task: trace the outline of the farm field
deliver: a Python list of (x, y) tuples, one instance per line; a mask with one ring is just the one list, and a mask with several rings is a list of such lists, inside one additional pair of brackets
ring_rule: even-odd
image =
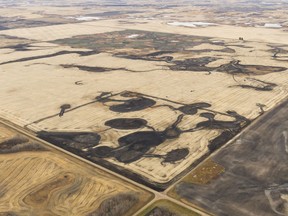
[[(199, 206), (215, 215), (242, 215), (248, 212), (248, 215), (287, 215), (287, 206), (288, 202), (287, 191), (287, 164), (288, 160), (287, 125), (287, 121), (286, 117), (287, 111), (287, 101), (277, 107), (274, 111), (269, 113), (232, 143), (221, 150), (211, 158), (203, 163), (170, 190), (168, 194), (188, 204)], [(257, 200), (256, 203), (247, 202), (247, 200)]]
[[(285, 114), (288, 92), (288, 43), (287, 0), (265, 2), (258, 0), (241, 2), (232, 0), (202, 1), (147, 1), (143, 3), (130, 0), (92, 1), (79, 0), (57, 1), (0, 1), (0, 121), (4, 123), (0, 128), (0, 157), (5, 175), (0, 177), (0, 214), (32, 215), (39, 211), (46, 215), (102, 215), (111, 208), (109, 215), (216, 215), (261, 215), (283, 215), (287, 214), (286, 183), (286, 155)], [(277, 165), (277, 171), (272, 169)]]
[(0, 167), (1, 171), (0, 182), (0, 215), (33, 215), (41, 213), (43, 215), (105, 215), (110, 207), (112, 215), (131, 215), (152, 198), (152, 194), (142, 190), (107, 173), (73, 158), (58, 151), (50, 148), (36, 141), (14, 131), (1, 124), (0, 127)]
[[(258, 42), (195, 36), (128, 29), (124, 30), (76, 36), (48, 41), (30, 42), (19, 47), (11, 46), (2, 48), (1, 75), (6, 81), (2, 86), (0, 96), (3, 102), (0, 111), (0, 116), (36, 133), (40, 137), (52, 143), (98, 164), (159, 190), (165, 189), (211, 153), (231, 139), (252, 121), (279, 103), (286, 97), (288, 84), (286, 52), (288, 52), (286, 45)], [(15, 36), (7, 36), (7, 40), (20, 40)], [(30, 91), (41, 87), (41, 91)], [(78, 135), (84, 138), (78, 141)], [(261, 62), (256, 61), (261, 55)], [(31, 38), (25, 40), (37, 40)]]

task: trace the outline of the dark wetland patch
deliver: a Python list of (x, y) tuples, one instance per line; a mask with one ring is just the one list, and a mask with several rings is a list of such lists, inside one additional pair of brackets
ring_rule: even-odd
[(244, 79), (249, 81), (249, 84), (244, 83), (246, 82), (241, 83), (239, 82), (234, 78), (234, 79), (237, 83), (238, 84), (230, 87), (240, 87), (246, 89), (253, 89), (257, 91), (273, 91), (273, 90), (277, 85), (277, 84), (270, 82), (268, 82), (253, 78), (248, 78)]
[(59, 118), (60, 117), (62, 117), (64, 115), (65, 111), (66, 110), (71, 108), (71, 105), (69, 104), (63, 104), (60, 108)]
[(142, 97), (137, 97), (139, 98), (134, 98), (126, 100), (119, 104), (110, 106), (110, 108), (109, 108), (111, 111), (123, 113), (128, 112), (133, 112), (143, 110), (148, 108), (151, 107), (157, 103), (153, 100), (148, 98)]
[(207, 67), (206, 65), (214, 61), (218, 60), (218, 58), (210, 57), (203, 57), (199, 58), (196, 58), (186, 59), (182, 61), (173, 61), (173, 63), (174, 65), (168, 67), (172, 70), (177, 71), (209, 71), (215, 69), (213, 68)]
[(78, 150), (82, 150), (88, 148), (94, 147), (98, 145), (101, 139), (101, 136), (96, 133), (84, 132), (39, 132), (37, 136), (42, 139), (46, 141), (50, 142), (58, 146), (62, 147), (66, 149)]
[[(99, 73), (115, 71), (119, 70), (123, 71), (134, 72), (138, 72), (136, 71), (131, 70), (124, 68), (110, 68), (104, 67), (90, 66), (80, 65), (76, 65), (70, 64), (70, 65), (65, 64), (63, 65), (59, 65), (62, 66), (64, 68), (78, 68), (78, 69), (83, 71)], [(143, 72), (145, 72), (144, 70)]]
[(36, 56), (32, 57), (28, 57), (15, 60), (4, 62), (0, 63), (0, 65), (11, 64), (11, 63), (24, 62), (29, 61), (42, 59), (49, 58), (57, 56), (65, 55), (70, 54), (77, 54), (81, 56), (87, 56), (92, 55), (100, 53), (96, 51), (61, 51), (51, 54)]
[(31, 45), (29, 44), (16, 44), (18, 45), (7, 46), (3, 48), (7, 48), (12, 49), (15, 51), (23, 51), (21, 52), (26, 51), (30, 51)]
[(218, 149), (224, 144), (222, 143), (227, 143), (229, 140), (233, 138), (235, 134), (235, 132), (239, 132), (240, 129), (236, 131), (234, 131), (234, 133), (229, 131), (224, 131), (218, 136), (212, 140), (210, 141), (209, 142), (208, 149), (209, 147), (210, 152), (213, 152)]
[(244, 89), (253, 89), (259, 91), (272, 91), (273, 89), (273, 87), (269, 86), (265, 86), (261, 87), (248, 85), (235, 85)]
[(272, 58), (278, 61), (288, 61), (288, 51), (287, 47), (276, 47), (272, 46), (272, 47), (273, 48), (268, 51), (272, 53)]
[(138, 129), (146, 126), (147, 125), (147, 121), (143, 119), (137, 118), (119, 118), (117, 119), (113, 119), (105, 122), (105, 125), (115, 129), (128, 130), (134, 129)]
[(99, 67), (95, 67), (80, 65), (59, 65), (62, 66), (64, 68), (79, 68), (77, 69), (89, 72), (107, 72), (115, 70), (120, 70), (123, 68), (111, 68)]
[(20, 51), (24, 50), (25, 51), (30, 47), (29, 43), (31, 43), (34, 41), (27, 39), (13, 36), (3, 35), (0, 34), (0, 39), (2, 42), (2, 44), (0, 46), (1, 49), (12, 49), (16, 51), (18, 50)]
[(203, 103), (197, 103), (185, 105), (178, 108), (176, 109), (187, 115), (193, 115), (197, 113), (198, 111), (198, 109), (206, 108), (211, 107), (211, 104), (202, 102)]
[(130, 59), (134, 60), (138, 60), (153, 61), (159, 61), (170, 62), (174, 59), (173, 58), (172, 56), (156, 56), (140, 55), (133, 55), (125, 53), (116, 53), (114, 56), (122, 58)]
[(183, 159), (189, 155), (189, 149), (185, 148), (181, 149), (176, 149), (169, 152), (164, 156), (164, 161), (162, 162), (167, 163), (172, 163), (180, 160)]
[(237, 61), (232, 61), (229, 63), (225, 65), (223, 65), (218, 68), (217, 67), (217, 71), (222, 72), (226, 72), (232, 74), (246, 74), (259, 75), (263, 75), (271, 73), (281, 72), (287, 70), (287, 68), (283, 67), (270, 66), (256, 65), (242, 65), (239, 60), (235, 60)]
[(258, 65), (242, 65), (239, 60), (235, 60), (230, 62), (230, 63), (222, 65), (218, 67), (207, 67), (206, 65), (210, 63), (211, 62), (218, 60), (220, 58), (208, 57), (200, 57), (202, 58), (198, 58), (186, 59), (182, 61), (173, 61), (171, 62), (175, 65), (168, 66), (171, 70), (178, 71), (190, 71), (199, 72), (203, 71), (214, 72), (221, 72), (236, 75), (265, 75), (265, 74), (281, 72), (287, 70), (287, 68), (285, 67), (268, 66)]
[(0, 21), (2, 29), (0, 29), (1, 30), (10, 29), (23, 28), (27, 28), (44, 26), (48, 26), (55, 25), (64, 24), (65, 22), (54, 21), (50, 21), (44, 20), (47, 18), (39, 19), (25, 19), (17, 17), (1, 17), (0, 15)]
[[(10, 45), (2, 47), (4, 48), (13, 49), (13, 50), (17, 52), (17, 51), (22, 52), (34, 50), (40, 50), (48, 47), (50, 46), (41, 47), (43, 46), (37, 46), (32, 44), (31, 45), (31, 41), (26, 40), (26, 41), (24, 40), (23, 42), (30, 42), (30, 43), (21, 43), (14, 45)], [(22, 41), (22, 39), (17, 39), (20, 40)], [(16, 38), (15, 40), (17, 40)]]

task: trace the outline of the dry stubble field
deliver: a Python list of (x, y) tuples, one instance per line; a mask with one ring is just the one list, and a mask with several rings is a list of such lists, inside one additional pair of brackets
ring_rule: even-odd
[[(265, 148), (257, 144), (257, 155), (250, 150), (254, 145), (248, 147), (232, 144), (220, 150), (218, 154), (201, 163), (206, 158), (238, 134), (253, 121), (286, 99), (288, 81), (287, 72), (288, 50), (286, 8), (285, 2), (268, 4), (256, 0), (249, 4), (235, 1), (224, 1), (212, 1), (205, 3), (183, 3), (167, 1), (165, 6), (152, 0), (143, 5), (131, 1), (124, 7), (118, 4), (107, 6), (105, 1), (90, 2), (89, 6), (76, 0), (59, 7), (57, 2), (49, 1), (47, 5), (29, 7), (10, 1), (11, 7), (0, 7), (0, 100), (0, 117), (28, 130), (46, 141), (157, 190), (169, 189), (169, 195), (189, 205), (217, 214), (231, 213), (240, 214), (248, 209), (251, 214), (276, 214), (285, 212), (285, 185), (282, 178), (285, 174), (285, 151), (279, 152), (283, 147), (283, 137), (279, 138), (279, 144), (273, 153), (267, 143)], [(148, 193), (106, 173), (17, 134), (1, 125), (0, 164), (5, 173), (0, 180), (0, 215), (32, 215), (38, 212), (48, 215), (104, 215), (113, 203), (112, 215), (133, 214), (151, 198)], [(164, 214), (194, 214), (166, 200), (158, 200), (139, 215)], [(266, 173), (270, 172), (276, 160), (269, 159), (275, 152), (282, 156), (278, 164), (280, 172), (268, 177), (260, 171), (265, 163)], [(254, 195), (260, 198), (258, 208), (246, 201)], [(241, 186), (241, 196), (234, 192), (234, 182)], [(240, 155), (244, 161), (242, 166), (236, 163)], [(251, 186), (251, 182), (261, 176), (260, 181)], [(248, 161), (259, 157), (259, 164)], [(175, 185), (176, 181), (187, 173), (186, 177)], [(278, 185), (266, 186), (271, 181)], [(269, 148), (269, 157), (260, 156), (267, 153)], [(258, 186), (259, 195), (253, 192)], [(277, 27), (266, 28), (266, 24)], [(246, 168), (253, 171), (244, 172)]]

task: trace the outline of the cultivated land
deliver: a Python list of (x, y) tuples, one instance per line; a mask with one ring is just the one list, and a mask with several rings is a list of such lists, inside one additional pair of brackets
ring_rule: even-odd
[[(287, 101), (271, 112), (267, 114), (231, 144), (222, 149), (210, 159), (206, 161), (188, 175), (169, 192), (170, 195), (187, 203), (198, 205), (212, 213), (218, 215), (287, 215), (288, 211), (288, 195), (287, 177), (288, 169), (287, 165), (288, 161), (288, 134), (287, 129), (288, 123), (287, 119), (288, 103)], [(247, 200), (255, 200), (251, 203)]]
[(151, 194), (128, 183), (71, 157), (16, 132), (0, 124), (0, 167), (1, 171), (0, 182), (0, 215), (37, 215), (41, 212), (41, 215), (109, 215), (107, 209), (111, 208), (111, 215), (131, 215), (152, 198)]
[[(259, 198), (259, 205), (251, 209), (254, 188), (243, 197), (224, 197), (236, 193), (233, 189), (226, 193), (224, 188), (217, 185), (206, 192), (202, 190), (230, 172), (231, 160), (238, 160), (239, 149), (233, 149), (234, 143), (224, 146), (228, 141), (240, 135), (243, 129), (247, 131), (255, 130), (258, 134), (270, 134), (254, 125), (254, 121), (261, 121), (263, 115), (270, 111), (274, 114), (273, 108), (287, 99), (288, 87), (288, 65), (287, 16), (284, 12), (288, 5), (286, 1), (264, 4), (258, 1), (243, 4), (236, 1), (187, 2), (178, 3), (171, 1), (163, 4), (152, 1), (142, 4), (134, 1), (86, 3), (82, 1), (70, 1), (60, 6), (57, 2), (31, 3), (31, 7), (12, 1), (4, 4), (0, 0), (0, 40), (0, 100), (0, 117), (32, 134), (103, 168), (117, 173), (154, 190), (162, 198), (157, 191), (164, 191), (163, 195), (167, 200), (166, 192), (174, 198), (207, 212), (222, 215), (240, 215), (248, 211), (256, 215), (261, 213), (260, 208), (267, 213), (286, 214), (285, 201), (276, 200), (269, 188), (276, 184), (281, 197), (287, 189), (285, 181), (279, 179), (288, 175), (287, 170), (275, 174), (272, 182), (260, 184), (269, 195)], [(276, 156), (274, 151), (266, 149), (265, 154), (257, 149), (257, 162), (269, 155)], [(147, 203), (148, 198), (134, 198), (118, 192), (131, 202)], [(259, 163), (252, 172), (267, 178), (267, 174)], [(223, 186), (237, 184), (234, 178), (227, 177)], [(247, 166), (251, 166), (251, 155), (244, 153)], [(224, 206), (227, 198), (227, 205), (239, 205), (233, 209)], [(246, 181), (254, 182), (254, 177), (249, 175)], [(253, 152), (243, 144), (244, 151)], [(39, 153), (32, 150), (27, 156)], [(106, 202), (117, 203), (117, 198)], [(211, 202), (218, 203), (213, 210)], [(66, 156), (59, 154), (57, 161)], [(82, 161), (80, 167), (88, 169)], [(239, 179), (239, 187), (243, 184), (250, 188)], [(276, 158), (270, 165), (278, 162)], [(279, 140), (281, 146), (285, 140)], [(226, 6), (219, 7), (219, 2)], [(42, 207), (48, 204), (43, 201)], [(219, 152), (211, 158), (215, 151)], [(243, 11), (248, 13), (243, 17)], [(285, 120), (284, 114), (280, 119)]]

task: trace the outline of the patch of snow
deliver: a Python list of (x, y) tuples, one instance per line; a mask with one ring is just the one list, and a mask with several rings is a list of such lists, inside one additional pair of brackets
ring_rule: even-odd
[(96, 17), (89, 16), (91, 17), (87, 16), (80, 16), (76, 17), (66, 17), (69, 19), (74, 19), (78, 21), (90, 21), (95, 20), (99, 20), (102, 18)]
[(223, 43), (223, 41), (219, 40), (216, 40), (212, 41), (212, 43)]
[(200, 22), (170, 22), (166, 24), (169, 24), (167, 25), (177, 26), (192, 27), (202, 27), (213, 26), (218, 25), (214, 23)]
[(276, 23), (264, 23), (266, 24), (262, 27), (269, 28), (282, 28), (282, 26), (280, 24)]
[(138, 34), (133, 34), (126, 37), (127, 38), (136, 38), (140, 35)]

